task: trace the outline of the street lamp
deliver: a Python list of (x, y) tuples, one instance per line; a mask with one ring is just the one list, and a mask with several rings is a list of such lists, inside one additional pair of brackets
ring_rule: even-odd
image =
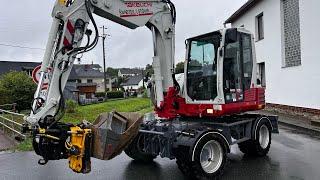
[(106, 75), (106, 64), (105, 49), (105, 40), (108, 35), (108, 37), (111, 36), (111, 35), (105, 33), (105, 30), (109, 29), (104, 26), (103, 26), (99, 28), (102, 28), (102, 35), (98, 37), (102, 37), (103, 43), (102, 41), (103, 55), (103, 63), (104, 79), (104, 89), (105, 95), (106, 97), (107, 90)]

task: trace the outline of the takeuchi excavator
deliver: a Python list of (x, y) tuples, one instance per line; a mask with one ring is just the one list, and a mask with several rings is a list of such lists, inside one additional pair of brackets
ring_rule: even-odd
[[(26, 117), (23, 132), (32, 134), (33, 140), (33, 147), (36, 153), (42, 157), (37, 163), (44, 166), (49, 160), (69, 159), (69, 168), (78, 173), (89, 173), (91, 169), (91, 158), (106, 160), (114, 158), (123, 151), (130, 157), (138, 161), (149, 162), (159, 156), (163, 158), (175, 159), (179, 168), (186, 176), (198, 179), (209, 178), (214, 179), (222, 175), (227, 159), (226, 154), (230, 152), (230, 146), (237, 143), (242, 153), (258, 156), (264, 156), (268, 153), (271, 142), (271, 133), (278, 133), (277, 117), (264, 115), (250, 111), (262, 110), (265, 106), (265, 90), (257, 83), (254, 38), (253, 34), (243, 28), (226, 28), (187, 39), (185, 44), (186, 48), (185, 71), (182, 83), (178, 83), (174, 68), (176, 10), (174, 4), (169, 0), (57, 0), (52, 11), (53, 20), (40, 72), (40, 76), (30, 115)], [(107, 112), (99, 115), (94, 123), (84, 121), (78, 124), (73, 124), (60, 122), (65, 110), (65, 101), (63, 92), (76, 57), (91, 50), (97, 45), (99, 37), (97, 25), (92, 14), (97, 15), (132, 29), (145, 26), (152, 32), (154, 51), (153, 63), (154, 73), (149, 81), (149, 87), (151, 94), (151, 99), (154, 105), (154, 112), (141, 116), (135, 113)], [(87, 27), (91, 21), (93, 25), (93, 31)]]

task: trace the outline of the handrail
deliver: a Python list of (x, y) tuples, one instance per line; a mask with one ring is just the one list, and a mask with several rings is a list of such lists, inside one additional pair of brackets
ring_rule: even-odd
[[(9, 119), (5, 117), (0, 115), (0, 118), (2, 118), (6, 120), (19, 126), (22, 127), (23, 125), (14, 121)], [(1, 122), (0, 121), (0, 123), (1, 123)]]
[(12, 128), (1, 122), (0, 123), (2, 125), (8, 129), (20, 135), (20, 136), (27, 137), (25, 135), (18, 131)]
[[(0, 113), (0, 120), (3, 120), (1, 121), (0, 121), (0, 125), (4, 127), (2, 128), (6, 128), (15, 133), (23, 137), (25, 137), (27, 136), (23, 134), (17, 130), (18, 127), (17, 126), (21, 127), (23, 126), (22, 124), (15, 121), (14, 122), (13, 116), (22, 116), (24, 117), (25, 115), (9, 111), (1, 109), (0, 108), (1, 115)], [(6, 117), (3, 115), (2, 114), (8, 114), (11, 115), (12, 119), (10, 119)]]
[(10, 111), (5, 110), (1, 109), (0, 108), (0, 112), (5, 112), (6, 113), (15, 115), (20, 116), (26, 116), (23, 114), (21, 114)]
[(0, 105), (0, 107), (7, 106), (12, 106), (17, 104), (14, 103), (12, 104), (4, 104)]

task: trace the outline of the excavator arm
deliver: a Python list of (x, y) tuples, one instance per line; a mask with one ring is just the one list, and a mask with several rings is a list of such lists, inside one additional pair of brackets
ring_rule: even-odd
[[(65, 107), (63, 92), (76, 57), (91, 50), (97, 45), (98, 39), (98, 29), (94, 19), (93, 14), (100, 16), (129, 28), (134, 29), (138, 27), (146, 26), (152, 31), (154, 46), (154, 50), (153, 65), (155, 73), (153, 79), (154, 97), (153, 97), (156, 108), (160, 108), (166, 92), (175, 85), (172, 74), (174, 73), (175, 16), (175, 6), (168, 0), (71, 0), (57, 0), (52, 11), (53, 22), (51, 28), (40, 72), (41, 73), (37, 89), (35, 93), (30, 115), (25, 118), (26, 123), (23, 130), (25, 132), (31, 131), (33, 135), (33, 146), (37, 154), (44, 158), (39, 160), (39, 164), (45, 164), (50, 160), (69, 158), (69, 164), (70, 168), (77, 172), (85, 173), (90, 172), (90, 158), (92, 155), (92, 144), (94, 145), (98, 138), (88, 124), (84, 123), (76, 125), (68, 124), (59, 122), (63, 116)], [(94, 28), (93, 32), (87, 27), (91, 21)], [(137, 128), (130, 128), (135, 130), (132, 134), (137, 134)], [(45, 79), (49, 79), (49, 83), (45, 83)]]
[[(174, 6), (169, 0), (145, 0), (141, 1), (123, 0), (57, 0), (52, 13), (53, 21), (48, 40), (41, 68), (41, 74), (38, 86), (35, 95), (31, 114), (26, 119), (28, 123), (35, 124), (49, 117), (57, 119), (59, 111), (63, 110), (63, 91), (73, 65), (73, 63), (77, 55), (90, 51), (97, 44), (98, 38), (98, 30), (93, 17), (93, 13), (132, 29), (139, 27), (146, 26), (151, 30), (153, 35), (154, 49), (153, 65), (155, 72), (154, 77), (156, 106), (160, 109), (160, 105), (163, 100), (163, 94), (168, 91), (169, 87), (173, 87), (173, 81), (172, 76), (174, 69), (175, 19), (175, 13)], [(91, 20), (94, 26), (95, 36), (89, 43), (91, 31), (87, 27)], [(80, 47), (86, 35), (88, 42), (86, 46)], [(50, 79), (49, 85), (43, 83), (46, 76)], [(43, 94), (44, 87), (48, 85), (48, 90)]]

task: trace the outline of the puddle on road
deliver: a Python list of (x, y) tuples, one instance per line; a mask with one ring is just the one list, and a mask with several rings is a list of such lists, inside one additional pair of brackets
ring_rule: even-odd
[(296, 129), (294, 128), (283, 125), (279, 125), (280, 131), (281, 134), (281, 130), (285, 131), (285, 132), (293, 134), (300, 135), (303, 137), (308, 138), (310, 138), (317, 141), (320, 140), (320, 134), (309, 132), (305, 130)]

